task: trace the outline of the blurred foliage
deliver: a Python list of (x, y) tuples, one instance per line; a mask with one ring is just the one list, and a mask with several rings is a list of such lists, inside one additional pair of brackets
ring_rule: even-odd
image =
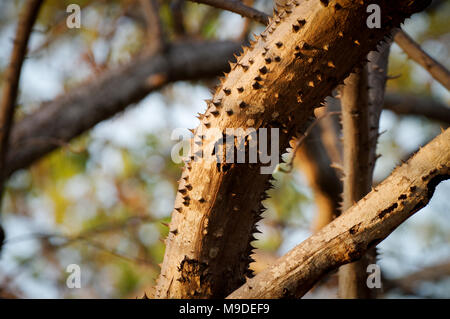
[[(66, 298), (92, 297), (109, 298), (129, 298), (142, 297), (144, 290), (148, 293), (159, 271), (157, 264), (162, 261), (164, 253), (163, 239), (167, 236), (171, 211), (181, 167), (170, 159), (170, 151), (174, 142), (167, 139), (180, 117), (179, 106), (194, 115), (200, 100), (192, 94), (192, 88), (208, 85), (205, 83), (186, 86), (169, 85), (156, 94), (162, 94), (160, 101), (165, 110), (165, 125), (153, 130), (143, 130), (140, 134), (144, 136), (141, 143), (120, 143), (114, 137), (115, 123), (126, 115), (118, 115), (102, 128), (97, 127), (39, 161), (30, 168), (16, 173), (10, 180), (3, 208), (6, 230), (10, 239), (0, 263), (0, 285), (6, 285), (20, 296), (54, 296)], [(143, 51), (148, 36), (138, 1), (47, 0), (35, 28), (40, 33), (29, 52), (36, 63), (55, 64), (64, 53), (63, 48), (71, 52), (70, 65), (57, 74), (66, 90), (94, 77), (105, 70), (127, 62)], [(263, 232), (254, 245), (275, 255), (290, 238), (286, 238), (286, 228), (308, 232), (311, 216), (315, 211), (314, 202), (300, 171), (289, 174), (276, 172), (274, 187), (264, 204), (268, 209), (259, 227)], [(232, 21), (225, 21), (223, 11), (203, 5), (187, 2), (182, 6), (187, 37), (205, 39), (230, 37), (230, 32), (241, 19), (235, 16)], [(399, 77), (389, 81), (389, 89), (433, 95), (433, 91), (414, 77), (416, 66), (399, 51), (394, 51), (391, 57), (389, 75)], [(432, 38), (441, 43), (447, 52), (447, 60), (441, 61), (449, 67), (448, 15), (450, 8), (449, 3), (433, 13), (419, 15), (428, 27), (419, 32), (418, 39), (422, 42)], [(0, 1), (0, 38), (11, 48), (8, 39), (23, 1)], [(397, 163), (406, 151), (396, 138), (397, 128), (394, 124), (383, 138), (379, 148), (385, 159)], [(448, 227), (430, 222), (419, 226), (422, 240), (437, 246), (449, 240)], [(164, 32), (169, 40), (176, 39), (171, 1), (160, 1), (160, 14)], [(68, 30), (65, 26), (66, 5), (76, 3), (82, 7), (83, 25), (81, 29)], [(83, 289), (68, 289), (65, 284), (68, 274), (64, 269), (71, 263), (80, 264), (82, 271)], [(418, 128), (425, 137), (435, 134), (437, 126), (424, 118)], [(261, 1), (255, 4), (270, 13), (271, 1)], [(22, 92), (21, 101), (26, 104), (26, 95), (37, 92)], [(248, 32), (260, 30), (260, 26), (251, 24)], [(143, 101), (135, 110), (140, 110), (147, 101)], [(6, 67), (6, 61), (0, 61), (0, 68)], [(36, 292), (35, 283), (43, 287)], [(105, 136), (95, 131), (109, 132)]]

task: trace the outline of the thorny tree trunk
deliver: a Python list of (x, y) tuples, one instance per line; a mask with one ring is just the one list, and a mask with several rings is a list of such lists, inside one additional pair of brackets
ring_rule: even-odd
[[(384, 95), (387, 72), (387, 67), (389, 52), (389, 44), (387, 43), (380, 48), (380, 53), (374, 52), (369, 55), (369, 62), (365, 67), (349, 76), (341, 90), (341, 100), (343, 131), (343, 166), (344, 170), (343, 185), (343, 198), (342, 211), (345, 211), (371, 191), (373, 171), (376, 159), (376, 149), (380, 116), (384, 101)], [(374, 298), (377, 292), (366, 285), (367, 266), (376, 262), (376, 251), (374, 247), (359, 260), (353, 263), (342, 266), (339, 270), (339, 297), (344, 298)]]
[(450, 178), (450, 130), (449, 128), (423, 148), (406, 163), (395, 169), (390, 176), (381, 183), (366, 196), (319, 232), (298, 245), (267, 269), (248, 281), (241, 287), (231, 294), (227, 298), (266, 298), (301, 297), (324, 275), (329, 271), (343, 264), (354, 261), (359, 259), (365, 251), (375, 246), (385, 238), (403, 222), (427, 204), (432, 196), (437, 185), (442, 181)]
[[(303, 129), (314, 108), (319, 105), (330, 92), (347, 77), (351, 71), (388, 32), (413, 13), (423, 9), (430, 1), (371, 1), (381, 6), (383, 29), (366, 29), (367, 3), (344, 0), (338, 4), (332, 1), (293, 1), (290, 7), (275, 17), (251, 48), (246, 48), (216, 91), (194, 134), (194, 142), (203, 139), (203, 146), (200, 150), (208, 157), (212, 154), (217, 137), (207, 135), (213, 127), (224, 133), (226, 128), (280, 128), (278, 151), (284, 151), (289, 145), (289, 140)], [(217, 163), (206, 158), (198, 158), (185, 164), (180, 182), (161, 271), (154, 296), (158, 298), (219, 298), (225, 296), (245, 282), (252, 248), (253, 234), (263, 208), (261, 201), (270, 185), (270, 175), (260, 174), (261, 163), (253, 164)]]

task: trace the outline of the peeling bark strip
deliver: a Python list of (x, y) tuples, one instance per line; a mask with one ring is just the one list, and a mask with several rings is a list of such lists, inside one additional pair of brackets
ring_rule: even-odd
[[(232, 66), (232, 70), (222, 81), (208, 105), (207, 111), (200, 116), (201, 124), (196, 130), (194, 139), (200, 138), (199, 133), (210, 128), (245, 128), (275, 127), (280, 128), (280, 150), (288, 148), (290, 139), (303, 129), (313, 110), (350, 72), (390, 31), (413, 13), (423, 9), (430, 1), (371, 1), (381, 6), (383, 29), (370, 29), (366, 27), (366, 3), (347, 0), (326, 2), (309, 0), (300, 2), (293, 1), (271, 21), (266, 29)], [(270, 185), (269, 176), (259, 173), (260, 164), (230, 164), (219, 171), (214, 163), (199, 159), (186, 164), (181, 179), (170, 226), (171, 231), (166, 241), (166, 251), (155, 293), (156, 298), (194, 298), (223, 297), (244, 283), (248, 270), (255, 223), (259, 220), (262, 209), (261, 201)], [(181, 276), (181, 267), (184, 259), (207, 267), (194, 267), (202, 270), (200, 277)], [(213, 147), (204, 147), (203, 152), (211, 155)], [(240, 102), (245, 102), (248, 107), (240, 108)], [(213, 145), (215, 141), (206, 141), (208, 145)]]
[(227, 298), (280, 298), (288, 296), (302, 297), (311, 287), (314, 283), (330, 270), (342, 265), (359, 259), (363, 253), (384, 239), (404, 221), (426, 205), (432, 196), (435, 188), (440, 181), (450, 178), (450, 130), (449, 128), (423, 148), (406, 163), (395, 169), (390, 176), (361, 200), (319, 232), (304, 241), (278, 260), (274, 265), (251, 279), (244, 285), (231, 294)]

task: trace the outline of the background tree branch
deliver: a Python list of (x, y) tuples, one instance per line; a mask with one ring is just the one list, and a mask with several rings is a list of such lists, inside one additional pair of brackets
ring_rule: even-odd
[(415, 115), (427, 117), (429, 119), (440, 122), (448, 126), (450, 125), (450, 107), (430, 97), (425, 97), (413, 94), (406, 94), (394, 92), (387, 92), (386, 94), (384, 108), (390, 110), (399, 115)]
[(192, 0), (190, 1), (208, 5), (222, 9), (239, 14), (244, 17), (252, 19), (262, 24), (267, 25), (269, 22), (269, 18), (270, 16), (253, 8), (247, 6), (241, 2), (237, 0)]
[[(7, 178), (6, 167), (6, 159), (8, 154), (10, 133), (12, 125), (18, 92), (20, 76), (27, 49), (29, 39), (40, 8), (42, 4), (43, 0), (29, 0), (24, 6), (19, 18), (9, 65), (6, 71), (6, 80), (3, 86), (2, 97), (0, 103), (0, 215), (2, 208), (2, 202), (5, 179)], [(4, 231), (0, 222), (0, 252), (1, 252), (5, 235)]]
[(17, 28), (13, 48), (10, 59), (10, 63), (6, 71), (6, 80), (3, 88), (0, 109), (0, 204), (4, 185), (4, 180), (7, 176), (5, 166), (6, 157), (8, 153), (10, 130), (11, 130), (18, 91), (20, 76), (27, 49), (28, 43), (33, 26), (37, 18), (39, 10), (42, 4), (43, 0), (29, 0), (25, 5), (18, 20)]
[(400, 290), (402, 293), (414, 295), (416, 290), (421, 283), (429, 282), (433, 282), (444, 279), (447, 277), (450, 277), (450, 261), (446, 261), (438, 264), (425, 267), (415, 272), (409, 273), (409, 274), (399, 278), (390, 279), (384, 278), (383, 281), (383, 289), (384, 293), (394, 290)]
[(413, 60), (426, 69), (431, 76), (440, 83), (448, 90), (450, 90), (450, 71), (448, 70), (442, 65), (437, 61), (431, 57), (407, 34), (403, 30), (399, 29), (394, 38), (395, 41), (406, 54)]
[(24, 118), (15, 125), (11, 133), (10, 148), (6, 164), (6, 174), (8, 175), (17, 170), (26, 167), (39, 158), (102, 121), (125, 109), (130, 104), (138, 101), (154, 90), (159, 88), (167, 83), (182, 80), (193, 80), (215, 76), (219, 72), (228, 68), (227, 60), (239, 49), (239, 44), (227, 40), (218, 42), (180, 43), (169, 46), (167, 52), (138, 58), (123, 67), (103, 73), (97, 79), (80, 86), (44, 105), (35, 113)]

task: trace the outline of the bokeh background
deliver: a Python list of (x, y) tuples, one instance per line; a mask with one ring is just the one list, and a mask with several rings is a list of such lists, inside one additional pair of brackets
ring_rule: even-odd
[[(163, 240), (169, 230), (164, 224), (169, 222), (181, 166), (171, 161), (170, 152), (177, 141), (170, 139), (174, 128), (194, 128), (198, 122), (194, 115), (204, 110), (214, 81), (205, 81), (172, 83), (151, 94), (112, 118), (99, 124), (70, 143), (33, 164), (30, 168), (16, 172), (9, 180), (3, 204), (2, 222), (7, 236), (0, 260), (0, 296), (35, 298), (135, 298), (150, 290), (158, 274), (164, 251)], [(43, 102), (51, 100), (105, 71), (127, 63), (146, 48), (146, 28), (136, 13), (140, 1), (76, 1), (46, 0), (35, 26), (21, 78), (16, 121), (37, 110)], [(379, 265), (386, 280), (398, 279), (431, 266), (447, 264), (447, 271), (436, 277), (418, 282), (407, 289), (388, 289), (381, 297), (405, 297), (450, 298), (450, 180), (439, 185), (431, 202), (402, 225), (388, 238), (379, 245)], [(268, 208), (259, 227), (262, 232), (254, 244), (259, 248), (257, 262), (260, 269), (311, 235), (311, 224), (317, 209), (303, 172), (295, 167), (291, 173), (276, 172), (277, 186), (265, 204)], [(409, 154), (438, 134), (445, 124), (416, 116), (400, 116), (388, 111), (383, 111), (380, 130), (384, 132), (379, 140), (375, 180), (380, 182)], [(259, 32), (264, 28), (235, 14), (186, 1), (183, 8), (185, 30), (189, 37), (208, 39), (239, 39), (245, 31)], [(430, 77), (426, 71), (412, 61), (394, 44), (390, 59), (388, 90), (405, 94), (419, 94), (449, 106), (450, 93)], [(450, 35), (449, 30), (450, 2), (443, 2), (438, 9), (415, 15), (403, 28), (433, 57), (450, 69)], [(4, 80), (4, 70), (8, 64), (18, 15), (24, 1), (0, 0), (0, 87)], [(160, 14), (167, 37), (173, 40), (176, 21), (172, 11), (173, 1), (160, 1)], [(82, 6), (82, 28), (69, 30), (66, 26), (66, 8), (71, 2)], [(77, 263), (81, 267), (82, 289), (69, 289), (66, 285), (66, 266)], [(335, 297), (335, 289), (330, 286), (310, 292), (306, 297)], [(273, 3), (267, 0), (256, 0), (253, 6), (270, 14)]]

